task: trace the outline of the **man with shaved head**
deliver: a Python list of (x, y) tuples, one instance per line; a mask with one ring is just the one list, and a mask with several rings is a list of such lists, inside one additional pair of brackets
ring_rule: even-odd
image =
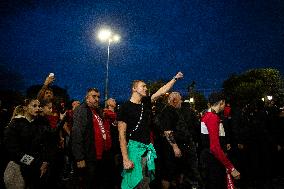
[[(166, 84), (163, 86), (155, 93), (151, 96), (147, 96), (147, 87), (145, 82), (141, 80), (137, 80), (133, 81), (132, 86), (132, 94), (130, 100), (123, 104), (119, 112), (117, 120), (118, 120), (118, 125), (120, 145), (123, 161), (124, 172), (123, 173), (123, 178), (121, 187), (122, 189), (143, 188), (149, 188), (149, 182), (155, 169), (154, 160), (156, 157), (156, 153), (152, 143), (151, 144), (150, 136), (152, 120), (152, 109), (151, 102), (153, 102), (159, 97), (169, 91), (176, 82), (179, 79), (183, 77), (183, 73), (179, 72)], [(147, 161), (148, 174), (148, 178), (145, 173), (146, 163)]]

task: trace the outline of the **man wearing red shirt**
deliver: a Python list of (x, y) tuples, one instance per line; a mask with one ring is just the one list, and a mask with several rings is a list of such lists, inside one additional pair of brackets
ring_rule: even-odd
[(99, 188), (111, 188), (112, 181), (111, 181), (109, 176), (111, 155), (110, 156), (111, 141), (111, 137), (109, 129), (104, 125), (103, 118), (103, 114), (99, 107), (100, 93), (97, 89), (92, 88), (87, 91), (84, 103), (77, 107), (74, 111), (73, 125), (71, 134), (72, 142), (72, 150), (79, 172), (83, 173), (82, 177), (83, 181), (81, 184), (83, 184), (82, 188), (88, 189)]
[[(209, 97), (209, 102), (211, 106), (209, 111), (205, 113), (201, 119), (201, 129), (202, 143), (201, 160), (204, 170), (204, 174), (206, 185), (206, 189), (222, 189), (226, 188), (225, 179), (226, 181), (226, 172), (230, 175), (236, 179), (239, 179), (240, 173), (235, 169), (233, 165), (227, 157), (221, 147), (219, 139), (219, 131), (220, 119), (218, 113), (224, 110), (225, 104), (225, 99), (222, 93), (212, 93)], [(227, 188), (229, 188), (231, 183), (227, 183)]]

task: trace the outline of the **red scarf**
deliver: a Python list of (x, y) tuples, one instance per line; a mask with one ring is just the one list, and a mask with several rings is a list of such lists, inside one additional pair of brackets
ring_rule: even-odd
[(234, 184), (231, 174), (227, 172), (226, 175), (227, 185), (227, 189), (234, 189)]
[[(102, 159), (103, 152), (106, 151), (110, 150), (111, 146), (111, 139), (109, 126), (107, 129), (103, 123), (103, 121), (96, 112), (95, 110), (92, 110), (93, 116), (93, 124), (94, 140), (96, 151), (96, 158), (99, 159), (97, 160)], [(103, 136), (105, 136), (105, 140), (104, 138)]]

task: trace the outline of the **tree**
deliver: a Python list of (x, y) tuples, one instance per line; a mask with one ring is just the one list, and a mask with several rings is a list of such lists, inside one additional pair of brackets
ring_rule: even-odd
[(2, 104), (2, 107), (6, 108), (12, 111), (13, 111), (14, 106), (16, 106), (22, 104), (24, 100), (24, 96), (18, 91), (8, 90), (0, 90), (0, 100)]
[(191, 84), (189, 84), (187, 88), (188, 92), (188, 99), (193, 98), (194, 100), (193, 104), (192, 102), (192, 107), (199, 112), (200, 112), (207, 108), (207, 101), (205, 97), (202, 93), (198, 92), (195, 90), (196, 82), (194, 81), (192, 81)]
[(162, 86), (166, 84), (167, 83), (163, 80), (158, 80), (153, 82), (149, 81), (147, 83), (148, 91), (149, 95), (151, 95), (158, 91), (158, 89), (162, 87)]
[(191, 96), (194, 100), (194, 109), (195, 109), (199, 112), (200, 112), (207, 108), (207, 102), (206, 98), (202, 93), (195, 91), (193, 91), (191, 95)]
[(223, 86), (225, 94), (229, 97), (232, 104), (238, 103), (242, 105), (249, 103), (255, 100), (259, 100), (268, 95), (270, 95), (277, 99), (280, 94), (280, 89), (283, 82), (281, 78), (281, 74), (278, 70), (270, 68), (264, 68), (262, 69), (255, 69), (249, 70), (239, 75), (233, 75), (223, 82)]

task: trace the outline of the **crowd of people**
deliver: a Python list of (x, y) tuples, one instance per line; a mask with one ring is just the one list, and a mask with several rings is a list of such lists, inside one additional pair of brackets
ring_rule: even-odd
[[(187, 98), (183, 100), (179, 92), (169, 92), (177, 81), (183, 78), (183, 74), (179, 71), (172, 79), (149, 97), (146, 84), (143, 80), (136, 80), (132, 82), (130, 99), (118, 107), (114, 98), (107, 99), (104, 103), (105, 107), (101, 109), (100, 92), (97, 88), (91, 88), (86, 91), (84, 102), (73, 100), (69, 109), (63, 104), (59, 108), (55, 106), (55, 97), (51, 86), (55, 79), (53, 74), (48, 75), (43, 85), (36, 97), (27, 97), (25, 101), (14, 108), (13, 114), (8, 121), (1, 121), (1, 127), (5, 129), (1, 133), (1, 188), (12, 189), (66, 188), (85, 189), (135, 189), (161, 188), (166, 189), (197, 189), (272, 188), (274, 178), (283, 178), (283, 138), (284, 116), (280, 109), (271, 101), (267, 104), (256, 100), (244, 106), (236, 104), (232, 108), (221, 92), (214, 92), (208, 98), (208, 108), (202, 112), (197, 112)], [(167, 94), (165, 101), (158, 101)]]

